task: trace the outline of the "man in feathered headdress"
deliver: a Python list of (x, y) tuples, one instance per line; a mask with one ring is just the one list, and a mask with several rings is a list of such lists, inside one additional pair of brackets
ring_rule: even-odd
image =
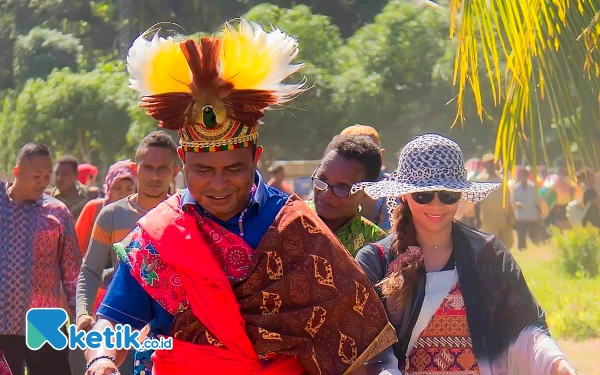
[[(257, 374), (327, 374), (336, 375), (347, 374), (397, 340), (382, 305), (367, 279), (331, 232), (299, 197), (287, 195), (266, 185), (256, 168), (263, 148), (257, 144), (259, 122), (265, 109), (288, 101), (303, 91), (303, 84), (281, 84), (283, 80), (302, 67), (291, 63), (298, 53), (296, 41), (279, 30), (266, 33), (259, 25), (242, 21), (235, 27), (226, 24), (220, 36), (195, 40), (154, 37), (149, 41), (141, 37), (134, 42), (128, 57), (131, 86), (143, 95), (140, 104), (164, 128), (179, 131), (181, 155), (188, 187), (148, 213), (115, 249), (122, 260), (97, 314), (100, 318), (94, 329), (101, 331), (116, 324), (128, 324), (137, 330), (149, 323), (151, 337), (173, 337), (173, 350), (157, 350), (152, 357), (154, 374)], [(87, 351), (88, 375), (114, 373), (123, 353), (103, 349)]]

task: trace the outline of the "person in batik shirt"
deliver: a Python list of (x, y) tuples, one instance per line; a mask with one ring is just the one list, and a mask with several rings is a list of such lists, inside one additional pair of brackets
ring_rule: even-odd
[(356, 258), (373, 284), (379, 286), (390, 321), (395, 326), (399, 341), (364, 367), (367, 375), (391, 374), (418, 375), (489, 375), (496, 374), (527, 375), (533, 374), (572, 375), (576, 373), (568, 363), (564, 354), (550, 335), (543, 311), (531, 293), (517, 263), (505, 246), (493, 235), (479, 231), (454, 219), (461, 199), (477, 204), (502, 185), (496, 182), (468, 182), (461, 149), (453, 140), (436, 134), (425, 134), (412, 139), (401, 152), (397, 170), (389, 180), (355, 186), (374, 198), (385, 197), (401, 197), (401, 203), (393, 213), (393, 233), (380, 242), (361, 249)]
[(14, 169), (15, 183), (0, 182), (0, 349), (14, 374), (21, 374), (23, 362), (27, 364), (30, 375), (48, 374), (67, 375), (71, 374), (68, 349), (57, 351), (47, 343), (39, 350), (33, 351), (26, 346), (25, 333), (27, 311), (32, 308), (61, 308), (60, 291), (62, 286), (68, 301), (68, 312), (72, 320), (75, 315), (75, 297), (77, 278), (82, 261), (74, 226), (73, 216), (62, 202), (44, 193), (52, 172), (52, 164), (50, 152), (44, 145), (28, 144), (21, 149)]
[(353, 184), (363, 181), (374, 181), (378, 179), (382, 164), (380, 151), (376, 144), (368, 136), (353, 135), (335, 136), (327, 147), (322, 160), (312, 177), (314, 193), (314, 199), (307, 204), (316, 211), (318, 215), (341, 242), (349, 253), (354, 257), (359, 249), (368, 243), (378, 241), (386, 236), (386, 232), (361, 215), (360, 204), (363, 200), (365, 194), (361, 191), (349, 194)]

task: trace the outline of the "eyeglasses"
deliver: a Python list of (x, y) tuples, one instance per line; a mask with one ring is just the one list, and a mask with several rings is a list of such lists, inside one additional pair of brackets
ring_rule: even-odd
[(461, 198), (462, 194), (461, 192), (441, 191), (428, 191), (426, 192), (417, 192), (411, 194), (413, 200), (417, 203), (423, 205), (431, 203), (436, 195), (437, 195), (441, 203), (448, 205), (452, 205), (458, 202)]
[(335, 186), (328, 183), (318, 178), (313, 176), (312, 179), (313, 186), (320, 191), (332, 190), (331, 191), (333, 195), (339, 198), (347, 198), (350, 196), (351, 188), (343, 186)]

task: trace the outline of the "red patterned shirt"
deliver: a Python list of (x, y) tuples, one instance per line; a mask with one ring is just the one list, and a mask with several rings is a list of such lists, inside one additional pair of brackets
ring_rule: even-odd
[(79, 249), (72, 215), (63, 203), (45, 194), (38, 201), (17, 202), (10, 199), (7, 193), (8, 183), (0, 181), (0, 335), (25, 335), (25, 315), (30, 308), (47, 307), (60, 307), (60, 290), (62, 285), (68, 300), (71, 316), (74, 316), (76, 284), (82, 261), (82, 255)]

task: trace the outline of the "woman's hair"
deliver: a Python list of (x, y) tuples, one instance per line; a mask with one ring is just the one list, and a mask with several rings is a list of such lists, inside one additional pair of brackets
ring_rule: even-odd
[[(378, 284), (384, 297), (389, 300), (393, 301), (396, 307), (404, 305), (411, 298), (419, 282), (419, 276), (420, 268), (424, 266), (422, 260), (417, 258), (412, 260), (400, 268), (399, 272), (392, 273), (386, 277)], [(419, 246), (416, 235), (416, 230), (413, 221), (411, 212), (408, 204), (405, 202), (396, 207), (393, 213), (393, 222), (392, 233), (396, 233), (396, 238), (391, 249), (393, 253), (397, 256), (405, 252), (409, 246)]]

